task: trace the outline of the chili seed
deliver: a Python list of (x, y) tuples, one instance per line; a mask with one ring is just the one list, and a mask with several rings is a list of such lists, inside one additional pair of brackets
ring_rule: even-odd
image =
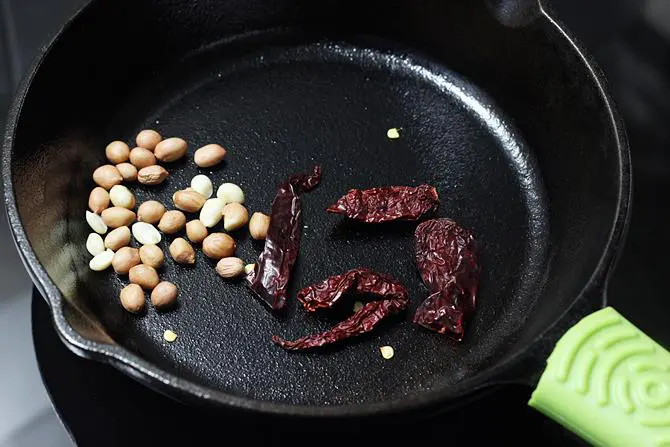
[(400, 137), (399, 129), (397, 128), (389, 128), (387, 132), (387, 137), (390, 139), (399, 139)]
[(394, 349), (390, 346), (382, 346), (381, 348), (380, 346), (380, 351), (383, 358), (387, 360), (391, 359), (394, 355)]
[(174, 342), (177, 338), (177, 334), (171, 330), (166, 330), (163, 335), (164, 339), (168, 342)]

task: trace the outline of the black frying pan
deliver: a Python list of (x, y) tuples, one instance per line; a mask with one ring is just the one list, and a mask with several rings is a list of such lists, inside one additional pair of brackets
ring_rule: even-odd
[[(38, 287), (50, 303), (56, 326), (65, 343), (78, 354), (111, 364), (153, 388), (183, 400), (275, 414), (306, 416), (357, 416), (403, 412), (426, 407), (449, 407), (488, 385), (510, 381), (535, 384), (556, 341), (570, 326), (605, 303), (606, 279), (621, 245), (630, 209), (630, 162), (625, 133), (598, 72), (578, 46), (537, 1), (405, 0), (391, 1), (216, 0), (94, 1), (77, 14), (44, 52), (20, 88), (9, 119), (3, 169), (8, 213), (18, 246)], [(302, 248), (290, 290), (292, 297), (298, 288), (353, 267), (367, 266), (401, 279), (411, 292), (410, 311), (370, 334), (334, 349), (304, 354), (288, 353), (269, 342), (272, 334), (293, 338), (330, 327), (336, 317), (314, 317), (297, 308), (294, 298), (283, 318), (269, 314), (242, 284), (228, 284), (214, 274), (212, 264), (199, 253), (195, 269), (167, 264), (160, 276), (180, 286), (180, 308), (165, 315), (132, 316), (119, 307), (118, 294), (126, 279), (89, 271), (84, 214), (93, 169), (104, 162), (104, 146), (114, 138), (131, 142), (143, 127), (188, 140), (191, 150), (215, 141), (229, 148), (228, 160), (221, 168), (198, 170), (191, 160), (170, 167), (171, 178), (160, 188), (133, 187), (140, 202), (153, 197), (165, 203), (199, 171), (210, 176), (217, 185), (228, 180), (244, 187), (249, 209), (268, 212), (277, 184), (289, 175), (322, 164), (323, 184), (304, 198), (305, 227)], [(413, 264), (413, 225), (360, 226), (325, 213), (323, 209), (351, 187), (433, 183), (442, 197), (440, 216), (453, 218), (474, 231), (481, 247), (482, 280), (476, 313), (461, 344), (414, 326), (407, 318), (427, 295)], [(240, 231), (238, 255), (251, 263), (262, 248)], [(384, 361), (377, 351), (384, 344), (396, 348), (393, 361)], [(402, 138), (392, 142), (384, 135), (389, 127), (402, 127)], [(161, 336), (168, 327), (179, 334), (178, 342), (167, 344)]]

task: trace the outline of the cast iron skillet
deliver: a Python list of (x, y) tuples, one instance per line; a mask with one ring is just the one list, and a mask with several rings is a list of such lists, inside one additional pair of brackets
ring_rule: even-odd
[[(602, 76), (569, 34), (549, 15), (543, 1), (403, 0), (385, 1), (224, 0), (137, 0), (125, 2), (94, 0), (80, 11), (45, 50), (21, 86), (13, 106), (4, 143), (3, 171), (8, 215), (19, 250), (40, 291), (49, 301), (57, 330), (68, 347), (82, 356), (108, 363), (161, 392), (183, 400), (274, 414), (309, 416), (356, 416), (402, 412), (425, 407), (449, 407), (493, 383), (535, 383), (557, 338), (577, 320), (604, 305), (607, 278), (622, 243), (630, 208), (631, 173), (624, 129), (605, 90)], [(249, 210), (268, 212), (277, 184), (292, 173), (308, 171), (316, 162), (324, 168), (322, 185), (304, 197), (305, 223), (302, 249), (291, 287), (291, 297), (298, 288), (353, 267), (366, 266), (402, 279), (411, 293), (410, 311), (366, 336), (333, 349), (305, 354), (288, 353), (269, 342), (273, 333), (290, 338), (325, 329), (340, 317), (306, 315), (292, 300), (287, 315), (279, 318), (266, 311), (241, 283), (226, 283), (214, 274), (212, 264), (199, 253), (196, 268), (177, 267), (170, 261), (160, 275), (180, 286), (180, 308), (164, 315), (131, 316), (120, 308), (117, 294), (127, 278), (89, 271), (85, 241), (89, 230), (83, 217), (94, 168), (104, 162), (104, 146), (113, 139), (131, 141), (143, 127), (189, 140), (190, 150), (215, 141), (229, 148), (227, 163), (216, 169), (197, 170), (192, 160), (168, 166), (172, 176), (161, 188), (134, 187), (139, 202), (153, 197), (165, 203), (199, 171), (211, 176), (216, 185), (228, 180), (245, 188)], [(365, 227), (325, 213), (326, 206), (352, 187), (421, 183), (435, 184), (443, 200), (438, 215), (453, 218), (478, 235), (483, 273), (476, 314), (461, 344), (414, 326), (408, 319), (427, 294), (413, 265), (413, 224)], [(251, 262), (262, 249), (241, 232), (238, 256)], [(382, 359), (377, 348), (391, 344), (397, 353), (391, 362)], [(388, 127), (401, 127), (401, 138), (392, 142), (385, 137)], [(161, 339), (168, 327), (180, 336), (170, 345)]]

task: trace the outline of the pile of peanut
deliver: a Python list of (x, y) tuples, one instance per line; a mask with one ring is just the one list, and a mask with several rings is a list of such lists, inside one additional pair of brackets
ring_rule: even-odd
[[(120, 291), (120, 304), (129, 312), (138, 313), (145, 309), (145, 291), (149, 291), (152, 305), (158, 310), (167, 310), (177, 302), (178, 289), (174, 283), (160, 280), (159, 272), (166, 258), (158, 244), (163, 235), (177, 236), (183, 232), (186, 237), (175, 237), (169, 247), (169, 254), (176, 264), (194, 265), (196, 259), (193, 244), (201, 244), (202, 251), (208, 257), (218, 261), (215, 270), (224, 279), (236, 278), (253, 269), (253, 264), (247, 265), (235, 256), (236, 242), (229, 234), (222, 232), (211, 232), (222, 220), (224, 231), (236, 231), (248, 224), (251, 237), (257, 240), (265, 240), (270, 221), (270, 217), (257, 211), (250, 217), (244, 205), (244, 193), (240, 187), (231, 183), (224, 183), (218, 188), (215, 198), (213, 182), (205, 175), (196, 175), (188, 188), (175, 192), (172, 198), (175, 209), (169, 209), (159, 201), (149, 200), (137, 206), (134, 194), (124, 183), (130, 184), (138, 182), (144, 185), (158, 185), (166, 180), (170, 173), (158, 162), (168, 164), (176, 161), (187, 155), (188, 143), (180, 138), (163, 138), (155, 130), (143, 130), (136, 137), (137, 147), (132, 149), (123, 141), (115, 141), (106, 146), (106, 156), (110, 163), (99, 167), (93, 173), (93, 179), (97, 186), (90, 192), (86, 219), (93, 232), (89, 234), (85, 247), (92, 256), (89, 266), (93, 271), (103, 271), (111, 266), (118, 275), (128, 277), (129, 284)], [(196, 150), (194, 156), (195, 164), (203, 169), (222, 163), (227, 151), (219, 144), (210, 144)], [(132, 238), (136, 241), (140, 248), (130, 247)], [(186, 214), (198, 214), (198, 218), (188, 219)]]

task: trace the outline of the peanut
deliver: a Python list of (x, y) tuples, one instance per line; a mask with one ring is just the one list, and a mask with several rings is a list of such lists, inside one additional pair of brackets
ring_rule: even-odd
[(139, 250), (135, 248), (129, 247), (122, 247), (119, 251), (115, 253), (112, 262), (112, 266), (115, 272), (120, 275), (125, 275), (129, 273), (130, 269), (140, 264)]
[(154, 268), (143, 264), (139, 264), (131, 268), (129, 272), (129, 279), (131, 283), (137, 284), (146, 290), (152, 290), (160, 282), (158, 274)]
[(244, 274), (245, 270), (244, 262), (240, 259), (235, 257), (225, 257), (218, 261), (215, 269), (218, 275), (226, 279), (230, 278), (234, 278)]
[(183, 157), (186, 153), (188, 146), (186, 141), (180, 138), (173, 137), (164, 140), (157, 144), (155, 148), (154, 153), (157, 159), (164, 162), (173, 162)]
[(88, 205), (90, 210), (94, 213), (99, 214), (110, 205), (110, 200), (109, 193), (104, 188), (100, 187), (95, 187), (91, 192), (89, 196)]
[(255, 212), (251, 217), (249, 224), (249, 231), (252, 238), (256, 240), (262, 240), (266, 239), (270, 223), (270, 217), (264, 214), (259, 212)]
[(178, 292), (176, 285), (167, 281), (162, 281), (154, 288), (151, 294), (151, 302), (154, 307), (159, 310), (170, 308), (176, 303)]
[(130, 149), (128, 145), (121, 141), (112, 141), (106, 148), (105, 153), (107, 158), (111, 163), (116, 164), (126, 162), (129, 158)]
[(132, 233), (135, 238), (140, 244), (145, 245), (150, 244), (154, 245), (159, 243), (161, 240), (161, 235), (157, 229), (152, 225), (148, 223), (144, 222), (138, 222), (132, 225)]
[(193, 213), (200, 211), (204, 204), (206, 200), (204, 196), (193, 190), (188, 191), (178, 191), (174, 194), (173, 199), (175, 206), (179, 209), (186, 212)]
[(236, 248), (236, 243), (232, 237), (224, 233), (212, 233), (203, 240), (202, 247), (203, 253), (209, 258), (217, 260), (223, 258), (232, 256), (235, 252)]
[(125, 246), (129, 245), (131, 238), (131, 232), (128, 226), (123, 226), (113, 230), (105, 237), (104, 242), (105, 247), (110, 249), (116, 252), (118, 250)]
[(116, 167), (125, 182), (133, 182), (137, 181), (138, 171), (136, 167), (133, 164), (125, 162), (126, 163), (121, 163), (116, 165)]
[(136, 142), (137, 146), (153, 151), (158, 143), (162, 142), (162, 137), (157, 131), (149, 129), (140, 131), (136, 138)]
[(138, 180), (141, 184), (148, 185), (157, 185), (161, 183), (168, 177), (169, 173), (162, 166), (156, 165), (152, 165), (143, 168), (139, 170), (138, 175)]
[(186, 224), (186, 233), (189, 240), (194, 243), (200, 243), (207, 237), (208, 233), (207, 229), (200, 220), (195, 219), (191, 221)]
[(165, 213), (166, 209), (164, 205), (157, 201), (150, 200), (143, 203), (139, 206), (137, 214), (139, 221), (148, 223), (153, 224), (157, 224)]
[(101, 253), (105, 251), (105, 245), (103, 240), (101, 236), (97, 233), (90, 233), (87, 239), (86, 244), (87, 251), (93, 256), (96, 256)]
[(96, 233), (100, 234), (104, 234), (107, 232), (108, 228), (102, 218), (97, 214), (91, 212), (87, 210), (86, 213), (86, 220), (89, 225)]
[(196, 150), (194, 156), (194, 160), (197, 165), (202, 168), (212, 167), (222, 162), (226, 154), (226, 150), (221, 146), (217, 144), (210, 144)]
[(224, 220), (224, 229), (227, 231), (234, 231), (246, 225), (249, 221), (249, 215), (247, 209), (239, 203), (233, 202), (235, 203), (230, 203), (225, 206), (222, 212)]
[(112, 264), (112, 260), (115, 255), (112, 250), (107, 249), (103, 252), (99, 254), (92, 258), (89, 264), (90, 269), (94, 271), (102, 271), (108, 268)]
[(124, 179), (114, 165), (104, 165), (99, 167), (94, 171), (93, 175), (93, 179), (96, 184), (103, 188), (107, 190), (111, 189), (114, 186), (120, 184)]
[(242, 189), (238, 185), (231, 183), (224, 183), (218, 188), (217, 193), (217, 197), (223, 199), (227, 204), (235, 202), (240, 203), (244, 203), (245, 197)]
[(136, 201), (135, 197), (131, 191), (126, 187), (122, 185), (116, 185), (112, 187), (109, 193), (110, 199), (113, 205), (129, 209), (133, 209), (136, 205)]
[(156, 164), (156, 158), (154, 154), (149, 150), (141, 147), (134, 147), (130, 153), (130, 161), (137, 169), (141, 169), (146, 167), (151, 166)]
[(247, 275), (254, 271), (255, 269), (255, 264), (251, 263), (253, 264), (249, 264), (245, 265), (244, 270)]
[(195, 252), (193, 248), (185, 239), (181, 238), (175, 238), (170, 245), (169, 250), (171, 255), (176, 263), (181, 264), (187, 264), (191, 265), (195, 263)]
[(143, 264), (150, 266), (156, 269), (160, 268), (164, 263), (164, 255), (161, 249), (156, 245), (150, 244), (142, 245), (139, 250), (140, 259)]
[(223, 199), (217, 198), (207, 199), (200, 212), (199, 219), (205, 227), (210, 228), (215, 226), (220, 221), (222, 217), (222, 213), (226, 203)]
[(123, 308), (129, 312), (134, 313), (139, 313), (144, 309), (145, 305), (145, 300), (144, 293), (142, 289), (139, 285), (135, 284), (129, 284), (121, 290), (120, 295), (120, 301)]
[(161, 218), (159, 222), (158, 227), (161, 231), (167, 234), (174, 234), (182, 230), (186, 223), (186, 218), (182, 211), (175, 210), (170, 210), (165, 213)]
[(131, 210), (124, 208), (115, 206), (115, 207), (108, 208), (102, 211), (101, 215), (102, 219), (107, 226), (111, 228), (117, 228), (123, 226), (128, 226), (134, 222), (136, 218), (136, 214)]
[(213, 193), (213, 185), (210, 179), (206, 175), (200, 174), (194, 177), (191, 181), (191, 188), (196, 191), (202, 195), (207, 199), (211, 197)]

